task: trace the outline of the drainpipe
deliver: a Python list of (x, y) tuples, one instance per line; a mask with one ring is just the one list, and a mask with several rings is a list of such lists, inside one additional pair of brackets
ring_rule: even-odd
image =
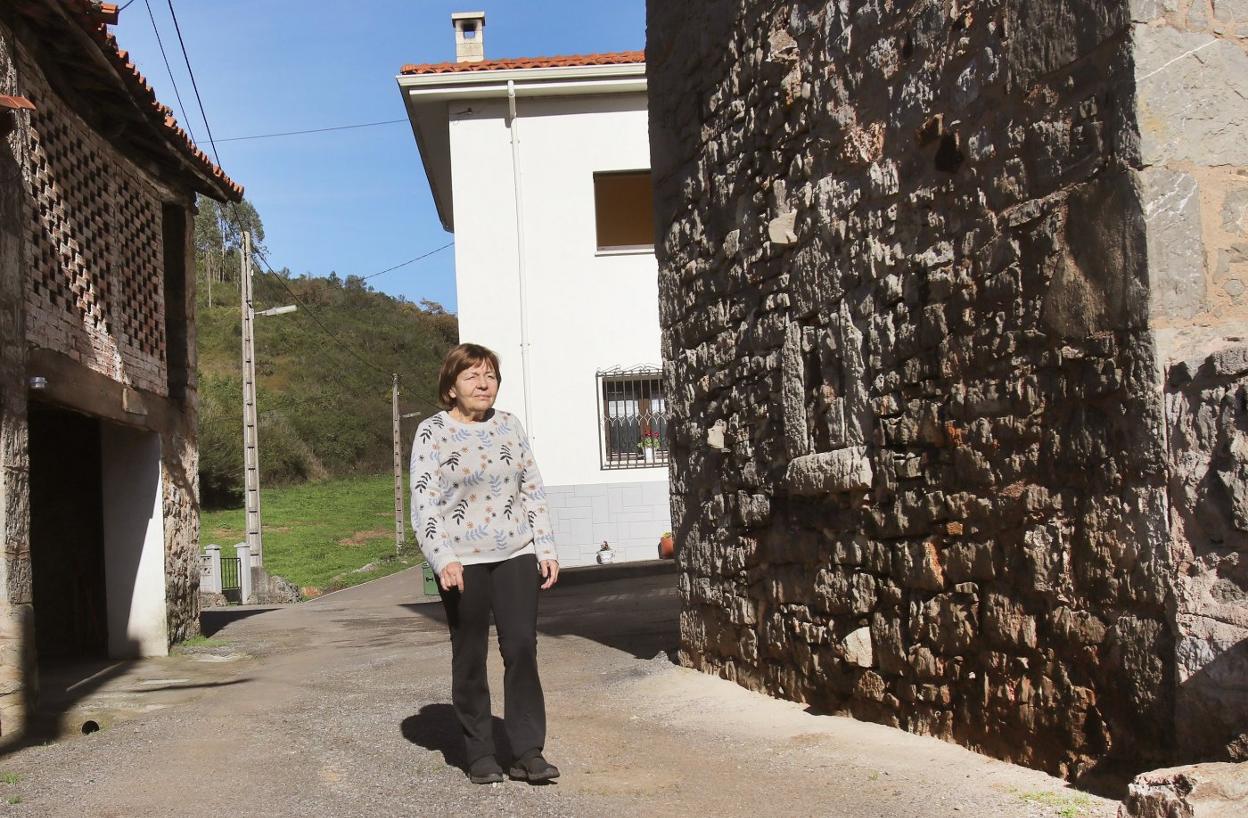
[(515, 82), (509, 79), (507, 86), (509, 112), (508, 125), (512, 153), (513, 187), (515, 198), (515, 214), (517, 245), (517, 267), (519, 294), (520, 345), (522, 372), (522, 384), (524, 400), (524, 423), (531, 441), (536, 440), (530, 395), (530, 365), (527, 304), (527, 285), (525, 239), (521, 178), (519, 159), (519, 138), (516, 126), (517, 115)]

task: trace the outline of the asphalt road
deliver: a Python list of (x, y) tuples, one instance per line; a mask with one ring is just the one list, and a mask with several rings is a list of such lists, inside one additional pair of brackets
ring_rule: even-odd
[[(295, 607), (205, 613), (216, 644), (166, 659), (106, 665), (91, 674), (44, 677), (45, 700), (73, 736), (0, 755), (0, 815), (177, 816), (655, 815), (968, 816), (1114, 815), (1115, 803), (1070, 790), (1058, 779), (970, 753), (950, 744), (844, 718), (809, 714), (801, 706), (746, 691), (732, 683), (672, 665), (667, 653), (676, 647), (679, 604), (672, 571), (645, 574), (624, 566), (579, 572), (542, 597), (539, 650), (549, 715), (547, 757), (564, 771), (554, 785), (471, 785), (463, 774), (459, 734), (449, 703), (449, 645), (439, 604), (422, 596), (419, 571), (404, 572)], [(491, 668), (497, 712), (501, 712), (501, 664), (495, 655)], [(76, 728), (90, 720), (103, 728), (83, 737)]]

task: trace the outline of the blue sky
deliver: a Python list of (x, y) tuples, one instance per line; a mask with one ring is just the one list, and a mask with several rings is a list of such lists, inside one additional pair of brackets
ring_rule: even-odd
[[(310, 2), (306, 0), (172, 0), (215, 139), (405, 118), (394, 77), (403, 64), (454, 60), (452, 11), (486, 11), (486, 58), (538, 56), (638, 49), (645, 47), (645, 0), (502, 0), (459, 2), (432, 0), (360, 0), (354, 3)], [(264, 221), (271, 264), (299, 273), (369, 275), (439, 247), (451, 240), (437, 219), (411, 131), (406, 123), (319, 134), (218, 143), (223, 169), (242, 185)], [(211, 155), (166, 0), (135, 0), (122, 13), (114, 33), (157, 92)], [(455, 311), (453, 250), (370, 280), (376, 289), (417, 301), (427, 297)], [(187, 111), (183, 120), (148, 14), (149, 2)]]

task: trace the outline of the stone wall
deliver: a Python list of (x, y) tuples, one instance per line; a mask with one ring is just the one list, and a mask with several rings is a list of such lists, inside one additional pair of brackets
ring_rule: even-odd
[(1168, 449), (1171, 548), (1175, 563), (1170, 614), (1175, 643), (1175, 737), (1180, 759), (1248, 758), (1248, 540), (1248, 437), (1248, 406), (1244, 405), (1248, 374), (1243, 343), (1248, 325), (1248, 62), (1248, 3), (1241, 0), (1138, 1), (1131, 3), (1140, 155), (1138, 173), (1147, 228), (1150, 310), (1159, 367), (1166, 375), (1166, 434)]
[[(55, 91), (17, 32), (0, 22), (0, 94), (27, 96), (38, 108), (33, 113), (3, 114), (14, 127), (0, 143), (0, 539), (0, 745), (19, 736), (38, 693), (34, 633), (36, 627), (30, 557), (29, 454), (27, 448), (28, 375), (37, 372), (49, 380), (39, 399), (106, 421), (160, 434), (168, 629), (171, 642), (198, 633), (199, 497), (194, 332), (193, 192), (181, 183), (148, 174), (87, 125)], [(177, 245), (187, 274), (183, 305), (165, 305), (165, 250)], [(173, 357), (191, 370), (169, 376), (165, 316), (186, 321), (187, 330), (175, 340), (188, 346)], [(163, 220), (172, 207), (184, 210), (182, 241), (166, 246)], [(170, 380), (177, 381), (176, 394), (170, 394)]]
[[(14, 731), (12, 726), (24, 723), (32, 688), (33, 620), (29, 544), (29, 461), (27, 451), (26, 362), (23, 246), (29, 217), (21, 179), (22, 171), (19, 161), (22, 134), (16, 126), (0, 140), (0, 739)], [(11, 34), (0, 24), (0, 94), (17, 95), (17, 70), (14, 64)], [(10, 114), (0, 114), (16, 124), (21, 119)]]
[[(962, 744), (1073, 777), (1114, 763), (1149, 764), (1178, 753), (1175, 698), (1180, 695), (1174, 585), (1183, 554), (1170, 528), (1171, 486), (1165, 360), (1158, 352), (1160, 321), (1179, 332), (1199, 320), (1213, 349), (1240, 314), (1234, 232), (1201, 233), (1203, 297), (1193, 306), (1188, 250), (1156, 237), (1159, 212), (1189, 213), (1189, 199), (1166, 197), (1176, 173), (1227, 180), (1243, 169), (1211, 167), (1173, 107), (1215, 87), (1232, 107), (1234, 72), (1192, 90), (1187, 60), (1217, 58), (1233, 68), (1244, 52), (1216, 5), (1205, 5), (1211, 31), (1190, 38), (1185, 4), (1092, 0), (838, 0), (834, 1), (649, 3), (647, 52), (664, 354), (674, 422), (671, 490), (681, 572), (683, 660), (751, 687)], [(1233, 391), (1224, 380), (1170, 389), (1168, 399), (1207, 406)], [(1213, 114), (1206, 134), (1229, 153), (1246, 140)], [(1217, 209), (1222, 197), (1212, 186), (1199, 207)]]

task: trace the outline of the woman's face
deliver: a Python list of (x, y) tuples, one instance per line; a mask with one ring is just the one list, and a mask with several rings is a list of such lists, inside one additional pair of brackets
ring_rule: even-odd
[(489, 361), (483, 361), (459, 373), (450, 392), (451, 396), (460, 412), (466, 415), (478, 415), (487, 411), (493, 406), (498, 393), (498, 376)]

